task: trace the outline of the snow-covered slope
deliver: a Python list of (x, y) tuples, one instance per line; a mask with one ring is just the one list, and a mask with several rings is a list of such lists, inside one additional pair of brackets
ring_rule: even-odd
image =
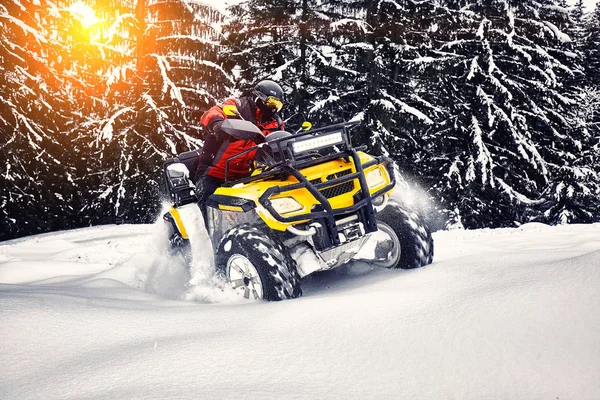
[[(435, 234), (436, 256), (433, 264), (424, 269), (407, 271), (378, 270), (356, 265), (304, 279), (304, 298), (276, 303), (236, 302), (205, 282), (202, 272), (210, 264), (207, 257), (196, 265), (194, 285), (189, 286), (186, 270), (163, 255), (155, 225), (104, 226), (43, 235), (0, 243), (0, 399), (100, 398), (105, 399), (153, 398), (256, 399), (600, 399), (600, 224), (553, 227), (532, 224), (516, 229), (440, 232)], [(196, 244), (196, 251), (205, 256), (210, 251)]]

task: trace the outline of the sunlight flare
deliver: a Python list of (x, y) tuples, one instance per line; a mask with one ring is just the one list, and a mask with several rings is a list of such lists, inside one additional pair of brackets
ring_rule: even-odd
[(79, 20), (84, 27), (89, 27), (97, 23), (98, 19), (95, 14), (94, 10), (86, 3), (81, 1), (79, 1), (72, 4), (69, 8), (69, 10), (74, 17)]

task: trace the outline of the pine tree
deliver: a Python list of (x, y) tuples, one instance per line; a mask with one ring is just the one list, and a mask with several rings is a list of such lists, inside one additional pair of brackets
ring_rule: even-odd
[(369, 89), (366, 95), (367, 103), (365, 109), (367, 132), (373, 139), (370, 144), (372, 151), (388, 154), (398, 163), (402, 170), (416, 176), (422, 175), (420, 170), (414, 167), (423, 154), (427, 133), (440, 115), (442, 110), (423, 98), (422, 94), (428, 91), (423, 74), (423, 65), (431, 61), (422, 51), (431, 47), (430, 31), (435, 29), (436, 25), (431, 13), (435, 8), (435, 2), (425, 2), (417, 3), (410, 1), (389, 2), (381, 1), (374, 4), (367, 11), (367, 21), (372, 30), (370, 39), (372, 52), (361, 64), (365, 66)]
[[(570, 129), (566, 131), (567, 140), (558, 141), (550, 146), (554, 158), (549, 158), (550, 176), (550, 182), (543, 194), (544, 201), (541, 208), (543, 214), (538, 218), (542, 221), (554, 224), (577, 223), (588, 223), (598, 221), (600, 209), (600, 172), (598, 161), (598, 131), (594, 123), (595, 114), (599, 111), (600, 97), (597, 90), (591, 86), (589, 72), (578, 77), (573, 83), (573, 89), (576, 102), (574, 106), (566, 110), (565, 118), (568, 122)], [(588, 49), (585, 43), (589, 35), (586, 31), (586, 21), (583, 4), (580, 0), (576, 5), (571, 14), (572, 18), (572, 27), (571, 32), (576, 41), (573, 46), (578, 53), (583, 53), (582, 58), (584, 69), (589, 69), (589, 61), (586, 54)]]
[(327, 58), (319, 48), (323, 43), (320, 37), (329, 17), (315, 11), (316, 2), (307, 0), (296, 0), (274, 1), (251, 0), (232, 8), (232, 16), (225, 29), (227, 39), (230, 68), (239, 68), (238, 87), (242, 92), (263, 79), (271, 79), (281, 84), (286, 94), (286, 105), (283, 116), (288, 118), (296, 113), (301, 114), (290, 121), (294, 128), (308, 116), (315, 103), (315, 91), (326, 91), (331, 88), (331, 84), (321, 80), (322, 72), (320, 68), (315, 68), (315, 64), (322, 64)]
[(585, 5), (583, 0), (577, 0), (577, 1), (570, 12), (571, 18), (573, 25), (569, 33), (572, 38), (578, 43), (581, 41), (583, 34), (583, 27), (585, 12)]
[(296, 111), (303, 102), (303, 85), (299, 76), (303, 67), (300, 52), (299, 26), (302, 1), (285, 0), (281, 1), (268, 1), (249, 0), (231, 8), (231, 16), (224, 28), (226, 51), (225, 57), (228, 61), (227, 68), (237, 71), (237, 92), (246, 90), (254, 84), (263, 79), (271, 79), (281, 83), (287, 96), (286, 101), (286, 112), (290, 114)]
[(72, 139), (66, 130), (75, 118), (71, 111), (72, 105), (65, 97), (67, 87), (75, 85), (76, 80), (47, 63), (46, 58), (53, 43), (49, 28), (60, 18), (59, 10), (53, 3), (44, 1), (9, 1), (0, 5), (0, 158), (2, 162), (0, 201), (0, 240), (22, 235), (67, 227), (68, 215), (74, 213), (69, 205), (75, 196), (70, 179), (72, 173), (63, 156)]
[[(361, 1), (347, 2), (335, 0), (323, 3), (312, 2), (312, 8), (307, 18), (311, 22), (305, 30), (309, 32), (306, 45), (310, 50), (306, 69), (310, 71), (309, 77), (305, 80), (310, 106), (307, 117), (319, 127), (343, 122), (354, 119), (364, 111), (364, 97), (368, 84), (368, 77), (360, 63), (370, 51), (369, 35), (371, 30), (362, 16), (368, 6)], [(318, 19), (319, 24), (313, 23)]]
[(584, 27), (583, 30), (582, 49), (584, 56), (585, 71), (588, 85), (583, 94), (583, 103), (579, 103), (583, 106), (583, 111), (585, 114), (585, 119), (591, 130), (596, 134), (596, 138), (600, 136), (600, 101), (597, 100), (600, 98), (600, 49), (597, 44), (600, 43), (600, 3), (597, 3), (595, 8), (583, 22)]
[(541, 195), (552, 178), (554, 166), (562, 163), (566, 154), (576, 150), (577, 140), (568, 136), (572, 125), (564, 116), (575, 103), (570, 87), (572, 80), (581, 73), (569, 45), (570, 39), (563, 31), (568, 24), (567, 11), (551, 2), (513, 2), (497, 0), (485, 3), (447, 2), (436, 10), (439, 27), (433, 36), (434, 42), (430, 54), (432, 61), (425, 70), (426, 74), (439, 76), (439, 81), (425, 99), (446, 111), (447, 118), (439, 121), (428, 151), (434, 156), (433, 161), (424, 166), (432, 176), (441, 178), (434, 186), (449, 213), (461, 213), (455, 218), (468, 227), (501, 226), (526, 221), (528, 209), (542, 202)]
[(202, 112), (233, 85), (231, 76), (217, 62), (220, 33), (217, 28), (223, 16), (206, 5), (175, 0), (163, 2), (141, 0), (135, 3), (117, 0), (102, 3), (102, 10), (94, 21), (87, 21), (67, 1), (55, 3), (34, 0), (15, 2), (0, 6), (0, 70), (2, 105), (0, 124), (2, 135), (0, 151), (5, 163), (2, 184), (8, 188), (2, 191), (3, 238), (54, 229), (118, 221), (150, 221), (160, 206), (161, 166), (165, 157), (201, 146), (201, 133), (197, 121)]
[[(417, 109), (403, 101), (412, 90), (402, 77), (400, 59), (396, 50), (402, 46), (404, 38), (401, 34), (403, 27), (396, 19), (410, 20), (402, 13), (409, 9), (414, 13), (423, 8), (409, 2), (331, 1), (327, 2), (301, 1), (276, 2), (255, 0), (237, 7), (227, 30), (233, 51), (233, 58), (242, 68), (241, 83), (248, 84), (262, 78), (280, 80), (287, 87), (290, 99), (287, 114), (300, 111), (318, 126), (350, 120), (359, 120), (364, 123), (356, 133), (358, 143), (369, 145), (374, 151), (387, 153), (385, 142), (403, 141), (412, 145), (413, 139), (403, 132), (397, 135), (406, 120), (416, 119), (423, 125), (430, 123), (429, 119)], [(419, 103), (412, 94), (410, 103)], [(402, 154), (411, 153), (406, 149), (402, 149)]]
[(600, 3), (597, 3), (595, 8), (588, 17), (584, 19), (583, 38), (583, 48), (585, 59), (586, 73), (593, 86), (600, 87), (600, 49), (598, 45), (600, 42)]
[(165, 158), (201, 146), (201, 134), (198, 119), (202, 112), (215, 102), (215, 96), (227, 91), (227, 85), (231, 85), (231, 77), (215, 62), (219, 33), (213, 25), (220, 22), (222, 16), (208, 6), (176, 0), (157, 2), (139, 0), (129, 12), (118, 16), (112, 15), (112, 25), (105, 32), (102, 47), (108, 53), (102, 66), (101, 92), (97, 94), (103, 103), (99, 113), (89, 117), (89, 122), (79, 126), (78, 145), (93, 144), (88, 158), (81, 164), (86, 186), (91, 188), (90, 197), (83, 210), (94, 223), (120, 221), (147, 222), (152, 220), (160, 208), (162, 185), (162, 164)]
[[(272, 79), (281, 83), (287, 94), (286, 117), (298, 113), (311, 120), (316, 127), (349, 120), (361, 113), (364, 102), (360, 99), (366, 90), (366, 79), (361, 70), (359, 59), (365, 51), (370, 51), (370, 44), (365, 42), (369, 29), (362, 15), (366, 2), (355, 2), (335, 1), (324, 2), (304, 0), (280, 2), (253, 0), (233, 8), (233, 17), (226, 29), (232, 62), (240, 67), (239, 87), (244, 88), (262, 79)], [(289, 122), (301, 122), (299, 118)]]

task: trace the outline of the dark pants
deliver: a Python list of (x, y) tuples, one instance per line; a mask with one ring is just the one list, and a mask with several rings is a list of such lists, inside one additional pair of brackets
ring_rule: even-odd
[(209, 197), (224, 183), (223, 179), (216, 178), (206, 175), (204, 175), (196, 181), (195, 185), (196, 187), (195, 191), (197, 199), (197, 203), (202, 213), (204, 221), (207, 230), (208, 232), (208, 216), (206, 203)]

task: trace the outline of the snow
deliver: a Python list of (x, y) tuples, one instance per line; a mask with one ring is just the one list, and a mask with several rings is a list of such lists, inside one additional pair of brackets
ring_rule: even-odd
[(182, 163), (172, 163), (174, 164), (170, 164), (167, 168), (168, 170), (185, 177), (185, 178), (189, 178), (189, 171), (186, 165)]
[(187, 2), (191, 3), (195, 3), (194, 2), (208, 5), (218, 10), (223, 13), (227, 13), (227, 8), (231, 6), (233, 6), (242, 2), (244, 0), (192, 0)]
[[(213, 286), (202, 286), (197, 276), (190, 282), (186, 270), (176, 261), (165, 256), (158, 225), (104, 226), (40, 235), (0, 243), (0, 399), (45, 398), (135, 398), (158, 399), (200, 398), (371, 399), (395, 398), (526, 399), (596, 399), (600, 389), (600, 224), (549, 227), (538, 223), (511, 229), (435, 232), (436, 256), (432, 265), (419, 270), (388, 271), (357, 264), (303, 279), (304, 297), (277, 303), (233, 301)], [(208, 249), (198, 242), (193, 251), (205, 260)], [(186, 301), (190, 293), (203, 291), (206, 300)]]
[[(584, 0), (583, 2), (585, 7), (586, 7), (588, 12), (593, 10), (594, 6), (598, 3), (598, 0)], [(568, 3), (571, 5), (572, 5), (576, 4), (577, 0), (568, 0), (567, 3)], [(548, 6), (551, 7), (553, 6)]]
[(380, 104), (389, 110), (395, 111), (396, 109), (395, 105), (400, 107), (400, 111), (406, 113), (410, 114), (414, 116), (423, 122), (429, 125), (433, 124), (433, 121), (429, 117), (419, 110), (405, 103), (384, 91), (381, 92), (385, 99), (378, 100), (374, 100), (370, 103), (375, 104), (379, 103)]
[(415, 64), (428, 63), (432, 63), (436, 61), (436, 59), (432, 57), (428, 56), (425, 57), (421, 57), (415, 58), (415, 59), (411, 61)]
[(568, 43), (572, 41), (570, 37), (566, 34), (561, 31), (557, 26), (547, 21), (543, 21), (544, 24), (554, 33), (555, 37), (563, 43)]
[(113, 133), (114, 131), (113, 126), (116, 120), (122, 115), (126, 113), (130, 113), (134, 112), (134, 109), (130, 107), (124, 107), (119, 110), (110, 117), (103, 127), (101, 133), (100, 138), (108, 142), (112, 141), (113, 137)]
[(348, 49), (355, 48), (367, 51), (371, 51), (374, 49), (373, 45), (369, 43), (359, 42), (358, 43), (354, 43), (344, 44), (341, 48)]
[(479, 56), (476, 56), (472, 59), (470, 71), (467, 77), (467, 81), (468, 81), (472, 80), (476, 73), (481, 70), (478, 63)]
[[(479, 174), (481, 177), (481, 182), (484, 186), (488, 184), (492, 187), (495, 187), (493, 177), (493, 169), (494, 165), (491, 154), (486, 145), (483, 138), (483, 132), (479, 123), (475, 116), (472, 116), (472, 124), (470, 128), (473, 136), (472, 138), (473, 150), (475, 152), (476, 158), (475, 162), (479, 165)], [(476, 175), (474, 171), (470, 170), (467, 174), (466, 178), (469, 183), (475, 180)]]
[(338, 30), (341, 26), (350, 25), (354, 25), (362, 30), (363, 33), (367, 33), (371, 30), (370, 29), (369, 25), (364, 21), (357, 19), (343, 18), (330, 24), (330, 27), (334, 32)]
[(46, 38), (37, 31), (17, 18), (16, 18), (9, 14), (4, 7), (0, 13), (0, 19), (6, 19), (11, 23), (19, 27), (25, 35), (30, 35), (39, 43), (45, 43), (47, 42)]
[(318, 112), (322, 110), (328, 103), (333, 103), (333, 104), (337, 103), (340, 99), (340, 97), (336, 95), (332, 94), (330, 94), (328, 98), (317, 101), (314, 105), (309, 111), (308, 113), (309, 115), (313, 115)]
[(543, 203), (544, 199), (537, 200), (533, 200), (522, 194), (516, 191), (509, 185), (501, 179), (495, 176), (495, 179), (500, 185), (506, 194), (514, 201), (515, 199), (519, 202), (523, 204), (532, 205), (538, 205)]

